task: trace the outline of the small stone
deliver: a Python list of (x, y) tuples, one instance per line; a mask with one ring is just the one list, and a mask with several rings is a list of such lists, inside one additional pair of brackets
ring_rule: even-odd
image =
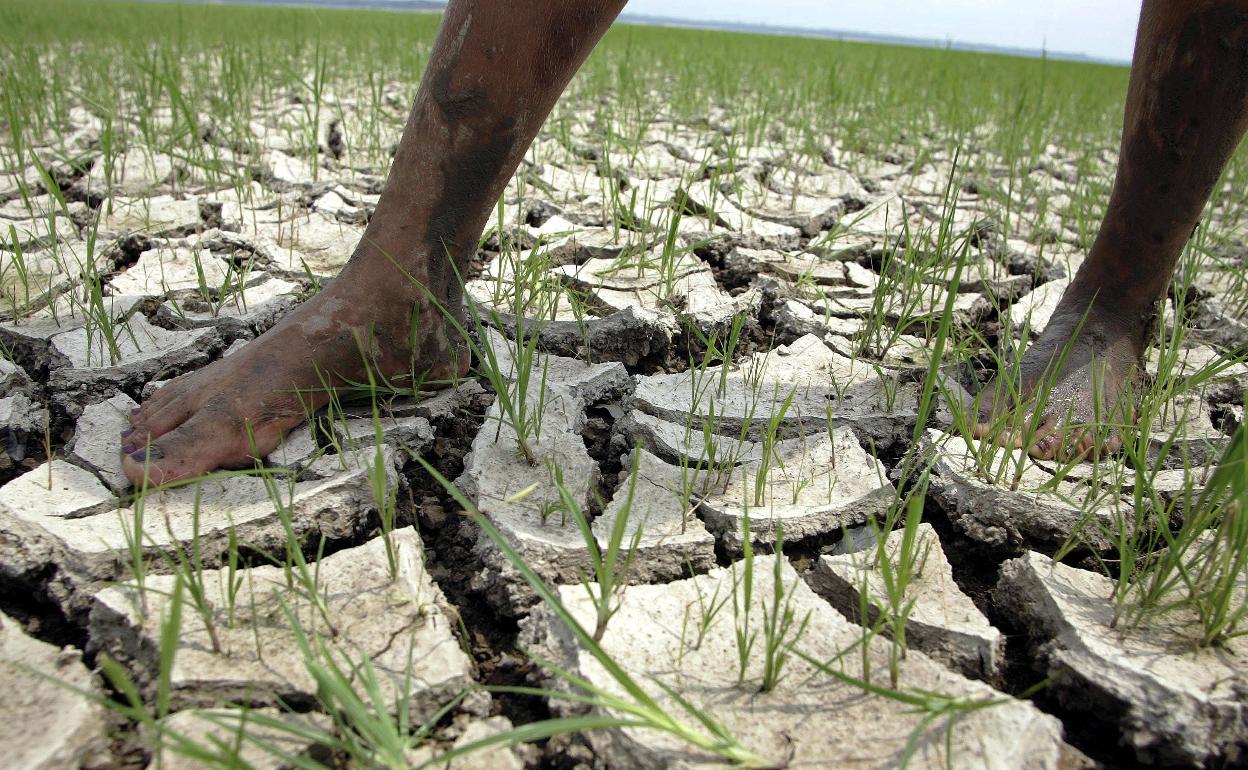
[[(526, 764), (518, 755), (514, 748), (504, 743), (478, 751), (474, 751), (450, 761), (447, 766), (447, 770), (524, 770)], [(512, 730), (513, 726), (509, 719), (501, 715), (484, 719), (470, 721), (453, 745), (453, 749), (459, 749), (478, 741), (506, 733)]]
[[(915, 575), (901, 600), (907, 608), (905, 643), (970, 678), (993, 680), (998, 676), (1004, 661), (1004, 638), (954, 582), (951, 567), (930, 524), (920, 523), (914, 543)], [(811, 587), (850, 619), (860, 622), (861, 595), (865, 586), (869, 602), (868, 619), (873, 627), (881, 614), (890, 612), (888, 593), (882, 573), (875, 566), (878, 551), (874, 543), (871, 548), (842, 556), (821, 556), (806, 577)], [(896, 566), (905, 532), (896, 529), (886, 538), (886, 553)]]

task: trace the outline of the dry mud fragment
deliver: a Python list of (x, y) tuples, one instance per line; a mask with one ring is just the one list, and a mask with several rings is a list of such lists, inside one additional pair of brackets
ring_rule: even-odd
[[(208, 567), (220, 563), (228, 549), (229, 529), (234, 527), (238, 542), (256, 551), (283, 553), (288, 540), (272, 494), (277, 494), (288, 513), (292, 529), (300, 542), (339, 541), (360, 535), (376, 505), (368, 470), (376, 455), (370, 451), (357, 458), (335, 456), (320, 458), (306, 474), (311, 480), (293, 482), (280, 476), (272, 490), (258, 477), (214, 477), (192, 485), (147, 494), (137, 511), (133, 503), (124, 507), (93, 473), (58, 459), (39, 467), (0, 487), (0, 569), (6, 577), (24, 585), (42, 573), (56, 577), (41, 581), (50, 598), (71, 614), (81, 612), (86, 595), (101, 582), (124, 577), (136, 523), (142, 531), (143, 553), (153, 571), (169, 570), (169, 562), (159, 555), (175, 543), (185, 549), (197, 525), (200, 546)], [(383, 462), (390, 485), (396, 483), (392, 451), (383, 447)]]
[(134, 313), (123, 321), (113, 325), (111, 337), (101, 328), (82, 326), (57, 334), (49, 339), (49, 351), (54, 364), (49, 374), (48, 384), (53, 393), (53, 402), (67, 414), (76, 417), (85, 405), (106, 398), (120, 390), (136, 389), (148, 381), (164, 379), (202, 366), (225, 347), (225, 340), (219, 332), (211, 328), (186, 331), (172, 331), (153, 325), (141, 313)]
[(1180, 470), (1186, 468), (1212, 467), (1219, 460), (1230, 441), (1230, 436), (1217, 428), (1208, 403), (1199, 393), (1185, 392), (1165, 403), (1151, 425), (1147, 455), (1147, 468), (1152, 469)]
[(332, 277), (347, 263), (363, 233), (363, 226), (346, 224), (317, 211), (273, 221), (251, 221), (244, 215), (241, 228), (244, 235), (257, 241), (278, 268), (296, 274), (304, 274), (307, 270), (319, 277)]
[(115, 293), (123, 295), (152, 296), (163, 296), (174, 291), (189, 289), (215, 290), (223, 286), (229, 277), (231, 268), (226, 262), (209, 251), (191, 248), (167, 241), (153, 244), (154, 247), (141, 253), (138, 261), (119, 275), (111, 279), (109, 283)]
[(155, 237), (180, 235), (200, 228), (203, 224), (199, 198), (179, 199), (167, 194), (147, 198), (115, 196), (105, 203), (102, 209), (103, 215), (99, 224), (99, 233), (119, 236), (131, 233), (141, 233)]
[(631, 506), (627, 506), (630, 484), (630, 456), (620, 458), (623, 469), (614, 495), (601, 515), (593, 521), (592, 528), (600, 548), (606, 549), (616, 520), (626, 512), (624, 548), (636, 544), (628, 579), (632, 582), (656, 582), (675, 579), (689, 571), (703, 572), (715, 565), (715, 540), (695, 514), (682, 490), (682, 470), (668, 464), (643, 449), (639, 450), (637, 478), (632, 494)]
[(671, 197), (671, 201), (684, 200), (686, 208), (698, 216), (681, 220), (681, 225), (687, 225), (686, 233), (694, 235), (700, 230), (722, 228), (732, 235), (733, 240), (741, 242), (745, 245), (791, 249), (799, 245), (802, 233), (797, 227), (757, 217), (740, 208), (707, 180), (703, 180), (683, 188), (676, 188)]
[(756, 311), (759, 297), (749, 292), (735, 297), (729, 295), (719, 287), (708, 264), (691, 254), (683, 254), (672, 258), (665, 267), (660, 249), (634, 255), (627, 260), (591, 259), (577, 265), (565, 265), (560, 270), (564, 281), (588, 294), (595, 304), (612, 312), (636, 308), (655, 314), (675, 333), (681, 329), (673, 309), (679, 306), (681, 314), (706, 331), (722, 326), (739, 313)]
[[(80, 242), (57, 243), (53, 248), (24, 252), (22, 256), (24, 267), (21, 272), (15, 268), (15, 253), (0, 248), (0, 318), (19, 319), (45, 306), (79, 280), (82, 267), (85, 263), (85, 246)], [(6, 243), (3, 228), (4, 223), (0, 220), (0, 247)]]
[[(636, 377), (635, 408), (681, 426), (692, 424), (700, 434), (704, 424), (711, 423), (710, 432), (740, 436), (744, 425), (747, 439), (758, 441), (773, 416), (779, 421), (779, 436), (789, 437), (826, 429), (829, 419), (835, 425), (851, 426), (882, 446), (891, 444), (912, 429), (915, 417), (914, 388), (899, 384), (887, 369), (838, 354), (813, 335), (807, 335), (767, 352), (754, 353), (740, 365), (708, 367), (703, 373), (695, 369), (680, 373)], [(791, 393), (792, 399), (781, 420), (780, 414)]]
[(173, 178), (175, 169), (173, 158), (166, 154), (151, 151), (143, 147), (133, 147), (122, 155), (106, 162), (102, 159), (93, 165), (87, 177), (87, 182), (91, 191), (102, 194), (107, 193), (134, 196), (144, 195), (167, 183)]
[[(1020, 450), (1007, 450), (990, 441), (969, 440), (930, 428), (922, 441), (922, 452), (933, 461), (930, 494), (945, 511), (958, 532), (991, 549), (1009, 553), (1025, 548), (1056, 549), (1076, 535), (1093, 550), (1104, 551), (1111, 546), (1108, 534), (1121, 522), (1133, 521), (1129, 498), (1115, 492), (1112, 485), (1103, 485), (1075, 471), (1060, 479)], [(1013, 483), (1020, 465), (1023, 473)]]
[(121, 432), (129, 428), (129, 413), (139, 405), (126, 394), (119, 394), (104, 401), (85, 407), (77, 422), (73, 439), (66, 447), (67, 460), (96, 473), (113, 493), (120, 493), (131, 486), (122, 469), (120, 456)]
[[(524, 457), (515, 429), (496, 398), (465, 459), (464, 471), (456, 483), (494, 523), (537, 573), (555, 582), (576, 582), (589, 570), (588, 549), (571, 513), (561, 500), (556, 481), (561, 481), (582, 511), (588, 511), (599, 474), (598, 464), (589, 455), (582, 434), (585, 406), (611, 394), (625, 392), (630, 383), (621, 363), (587, 365), (574, 359), (542, 355), (534, 365), (534, 381), (530, 383), (524, 408), (530, 415), (540, 414), (540, 430), (526, 438), (534, 457)], [(515, 570), (484, 533), (477, 534), (477, 549), (487, 567), (478, 580), (499, 605), (516, 609), (534, 599)], [(514, 372), (508, 341), (492, 331), (487, 336), (504, 373)], [(512, 384), (512, 398), (517, 399), (518, 386)], [(546, 383), (539, 382), (544, 369)]]
[(5, 747), (4, 766), (13, 770), (58, 770), (88, 766), (107, 760), (108, 724), (104, 707), (89, 698), (103, 696), (93, 676), (82, 662), (80, 652), (71, 648), (60, 649), (26, 635), (16, 621), (0, 612), (0, 684), (5, 695), (0, 700), (0, 745)]
[[(790, 658), (778, 687), (767, 693), (757, 692), (763, 661), (761, 653), (751, 655), (743, 685), (738, 684), (736, 637), (731, 607), (718, 614), (697, 648), (682, 628), (698, 622), (699, 598), (727, 597), (742, 589), (730, 570), (720, 570), (667, 585), (629, 586), (602, 640), (602, 647), (672, 713), (688, 724), (698, 724), (648, 679), (654, 677), (712, 715), (745, 745), (765, 760), (789, 766), (897, 767), (909, 736), (922, 719), (908, 705), (874, 695), (815, 670), (799, 658)], [(936, 720), (916, 740), (910, 768), (946, 768), (952, 760), (959, 766), (1008, 769), (1070, 767), (1078, 756), (1062, 742), (1061, 724), (1026, 702), (1013, 700), (985, 685), (954, 674), (922, 653), (912, 650), (901, 664), (899, 684), (973, 699), (1001, 698), (1001, 704), (968, 713), (952, 721)], [(844, 673), (860, 678), (862, 632), (812, 592), (787, 564), (782, 564), (781, 579), (792, 591), (792, 606), (798, 618), (809, 617), (809, 624), (797, 647), (815, 660), (832, 660), (845, 650), (855, 648)], [(608, 765), (626, 767), (704, 767), (715, 761), (668, 734), (628, 728), (588, 732), (587, 737)], [(591, 654), (582, 650), (554, 614), (542, 605), (523, 623), (522, 642), (535, 651), (612, 694), (621, 690)], [(761, 622), (764, 605), (773, 596), (774, 556), (755, 558), (751, 616)], [(581, 624), (593, 625), (594, 610), (583, 587), (566, 585), (558, 590), (561, 600)], [(868, 645), (873, 683), (888, 688), (887, 643), (878, 637)], [(945, 754), (947, 729), (955, 757)]]
[(220, 284), (209, 288), (210, 301), (206, 301), (198, 290), (185, 292), (163, 303), (157, 311), (159, 320), (168, 325), (185, 328), (216, 327), (226, 336), (249, 336), (267, 331), (299, 303), (302, 286), (293, 282), (262, 274), (251, 280), (251, 284), (239, 290), (233, 287), (222, 290)]
[(885, 511), (896, 493), (881, 462), (864, 451), (852, 431), (846, 428), (835, 428), (829, 433), (778, 442), (770, 452), (761, 451), (758, 458), (742, 462), (723, 480), (716, 474), (708, 474), (709, 489), (697, 496), (706, 526), (734, 551), (743, 547), (743, 525), (748, 515), (754, 542), (772, 542), (781, 527), (788, 542), (836, 533), (843, 527), (861, 524)]
[[(521, 748), (503, 743), (485, 749), (477, 750), (442, 763), (435, 763), (438, 753), (435, 748), (427, 744), (410, 751), (407, 757), (408, 767), (420, 767), (429, 766), (439, 770), (519, 770), (532, 765), (521, 758)], [(483, 719), (472, 719), (463, 729), (452, 745), (451, 749), (460, 749), (477, 741), (484, 740), (513, 729), (512, 723), (505, 716), (494, 716)]]
[(1134, 628), (1125, 623), (1110, 627), (1114, 616), (1111, 581), (1102, 575), (1066, 566), (1032, 551), (1005, 563), (995, 593), (997, 604), (1022, 628), (1027, 628), (1038, 647), (1051, 686), (1065, 707), (1082, 712), (1099, 721), (1116, 724), (1120, 742), (1132, 749), (1141, 763), (1171, 767), (1231, 766), (1243, 761), (1248, 752), (1248, 679), (1242, 662), (1248, 648), (1241, 636), (1218, 648), (1199, 647), (1192, 631), (1200, 624), (1181, 610)]
[[(281, 756), (258, 746), (255, 742), (261, 742), (287, 755), (296, 757), (317, 751), (317, 744), (300, 734), (308, 731), (327, 732), (333, 724), (328, 717), (314, 712), (301, 714), (269, 708), (251, 710), (214, 708), (210, 709), (187, 709), (171, 714), (161, 722), (162, 727), (180, 738), (194, 743), (201, 747), (227, 747), (238, 750), (236, 754), (224, 750), (218, 755), (253, 770), (281, 770), (290, 766)], [(180, 755), (167, 747), (147, 765), (153, 770), (200, 770), (203, 766), (202, 761)], [(255, 721), (252, 716), (267, 720), (280, 720), (291, 726), (288, 731)], [(178, 745), (175, 740), (167, 740), (166, 746)]]
[[(905, 634), (907, 644), (968, 677), (992, 681), (999, 673), (1004, 660), (1004, 638), (954, 582), (951, 567), (931, 526), (925, 523), (919, 525), (913, 553), (916, 558), (916, 574), (902, 601), (909, 606)], [(877, 550), (874, 543), (868, 549), (838, 556), (821, 556), (805, 578), (812, 588), (848, 617), (860, 621), (860, 603), (864, 589), (869, 603), (868, 618), (872, 625), (889, 606), (887, 588), (882, 574), (876, 566)], [(885, 548), (894, 565), (900, 557), (904, 532), (898, 530), (889, 534)]]
[(804, 190), (779, 193), (757, 182), (741, 185), (735, 192), (735, 202), (748, 212), (756, 217), (796, 228), (806, 237), (813, 237), (832, 226), (842, 214), (845, 204), (839, 198), (809, 194)]
[[(281, 567), (263, 566), (242, 569), (232, 624), (228, 616), (227, 571), (206, 570), (203, 578), (221, 651), (215, 652), (203, 616), (186, 601), (171, 680), (173, 702), (184, 707), (208, 706), (222, 702), (261, 705), (312, 702), (318, 685), (307, 668), (289, 618), (293, 615), (307, 634), (356, 661), (367, 655), (375, 668), (385, 701), (406, 696), (419, 723), (471, 682), (471, 663), (452, 630), (453, 611), (423, 567), (423, 547), (416, 531), (408, 527), (390, 534), (397, 553), (392, 574), (383, 537), (325, 557), (308, 569), (314, 570), (323, 607), (316, 608), (302, 587), (290, 585), (288, 575)], [(151, 686), (158, 672), (161, 617), (167, 615), (174, 576), (149, 576), (145, 583), (146, 613), (137, 586), (129, 582), (97, 593), (90, 620), (91, 645), (129, 666), (141, 687)], [(403, 689), (410, 664), (410, 690)]]
[(1070, 283), (1070, 279), (1063, 278), (1047, 282), (1022, 295), (1010, 305), (1005, 314), (1016, 334), (1021, 334), (1025, 325), (1033, 337), (1041, 334), (1047, 326), (1053, 315), (1063, 294)]
[(834, 533), (879, 515), (888, 505), (895, 492), (881, 463), (863, 450), (853, 432), (843, 426), (769, 445), (735, 436), (717, 435), (669, 422), (636, 410), (623, 416), (615, 427), (627, 444), (640, 446), (656, 455), (650, 465), (668, 478), (667, 488), (696, 508), (707, 529), (731, 550), (739, 550), (743, 544), (743, 524), (748, 513), (753, 542), (773, 542), (778, 527), (783, 527), (785, 539), (790, 541)]
[[(23, 252), (30, 252), (40, 248), (50, 248), (80, 243), (79, 231), (72, 219), (58, 212), (47, 218), (16, 220), (0, 220), (3, 227), (0, 231), (0, 244), (13, 251), (20, 247)], [(6, 262), (11, 261), (11, 254), (5, 253)]]

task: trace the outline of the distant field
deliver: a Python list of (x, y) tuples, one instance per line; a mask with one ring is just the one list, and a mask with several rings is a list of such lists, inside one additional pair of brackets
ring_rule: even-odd
[(1220, 766), (1243, 759), (1248, 548), (1245, 418), (1248, 348), (1244, 152), (1236, 157), (1188, 246), (1155, 330), (1132, 419), (1110, 426), (1126, 438), (1122, 453), (1101, 463), (1038, 461), (998, 444), (1036, 430), (1021, 409), (977, 441), (968, 400), (998, 371), (1008, 374), (1044, 325), (1095, 236), (1113, 182), (1128, 69), (1106, 65), (813, 39), (621, 25), (610, 30), (543, 127), (479, 241), (460, 328), (475, 362), (471, 376), (432, 396), (417, 381), (352, 383), (252, 468), (220, 472), (171, 488), (133, 489), (116, 454), (128, 412), (171, 379), (233, 353), (331, 281), (350, 257), (376, 207), (440, 20), (436, 14), (53, 0), (0, 0), (0, 416), (0, 689), (31, 698), (0, 698), (0, 740), (20, 767), (445, 767), (453, 752), (490, 751), (473, 767), (783, 766), (1069, 768), (1084, 754), (1106, 764)]

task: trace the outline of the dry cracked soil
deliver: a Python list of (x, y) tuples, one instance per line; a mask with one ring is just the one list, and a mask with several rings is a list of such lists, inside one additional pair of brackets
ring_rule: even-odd
[[(948, 404), (926, 413), (918, 403), (940, 312), (999, 349), (1041, 329), (1082, 257), (1077, 237), (1052, 210), (1005, 234), (978, 193), (963, 189), (951, 211), (942, 207), (953, 159), (937, 151), (871, 160), (833, 146), (821, 168), (782, 173), (783, 146), (764, 146), (692, 183), (686, 158), (717, 153), (714, 125), (656, 124), (637, 150), (602, 162), (545, 133), (504, 197), (517, 222), (487, 233), (465, 296), (493, 326), (481, 334), (514, 378), (517, 328), (538, 339), (527, 401), (541, 425), (529, 435), (538, 462), (523, 459), (502, 401), (475, 377), (434, 396), (354, 404), (312, 417), (263, 462), (273, 475), (229, 474), (136, 498), (119, 469), (116, 438), (129, 410), (167, 379), (209, 364), (264, 331), (343, 267), (377, 202), (382, 170), (346, 167), (326, 152), (313, 165), (265, 131), (250, 185), (220, 189), (175, 158), (131, 145), (116, 166), (107, 202), (99, 193), (98, 118), (70, 110), (83, 160), (54, 174), (60, 197), (0, 183), (0, 225), (24, 253), (26, 281), (4, 273), (0, 410), (6, 417), (0, 470), (0, 733), (14, 769), (155, 766), (151, 735), (92, 698), (122, 698), (99, 667), (117, 661), (145, 699), (166, 698), (171, 729), (202, 741), (231, 736), (227, 716), (245, 706), (269, 720), (252, 727), (289, 754), (342, 763), (306, 735), (333, 728), (300, 638), (329, 639), (339, 653), (371, 660), (384, 697), (423, 720), (466, 687), (473, 693), (442, 716), (412, 763), (522, 723), (578, 710), (559, 700), (473, 689), (475, 685), (563, 686), (529, 656), (532, 652), (613, 693), (617, 685), (497, 547), (415, 460), (422, 457), (457, 484), (582, 623), (595, 614), (584, 586), (593, 558), (572, 507), (586, 513), (595, 543), (605, 550), (620, 516), (635, 553), (601, 646), (629, 672), (697, 702), (762, 757), (796, 766), (948, 767), (1228, 766), (1245, 760), (1248, 682), (1235, 649), (1193, 653), (1176, 622), (1161, 639), (1109, 627), (1109, 581), (1094, 568), (1113, 545), (1086, 524), (1132, 515), (1139, 499), (1086, 464), (1062, 469), (967, 439)], [(905, 467), (917, 457), (931, 469), (898, 686), (999, 704), (928, 724), (909, 706), (825, 673), (828, 665), (887, 689), (897, 630), (879, 631), (889, 601), (872, 528), (915, 482)], [(664, 733), (617, 726), (455, 760), (453, 767), (693, 767), (715, 759)], [(1172, 499), (1199, 482), (1235, 427), (1248, 369), (1237, 363), (1184, 402), (1155, 438)], [(736, 670), (741, 616), (765, 617), (778, 589), (804, 627), (781, 683), (764, 693), (755, 684), (766, 661), (762, 640)], [(1210, 294), (1187, 314), (1182, 364), (1196, 369), (1219, 356), (1211, 345), (1248, 344), (1248, 329)], [(904, 231), (918, 254), (942, 220), (971, 247), (957, 290), (949, 263), (907, 267), (892, 259)], [(162, 672), (162, 634), (182, 558), (195, 560), (206, 615), (185, 598), (172, 671)], [(1030, 179), (1059, 196), (1078, 171), (1074, 159), (1053, 146)], [(606, 184), (639, 194), (631, 230), (613, 215)], [(972, 391), (984, 372), (937, 370)], [(747, 551), (754, 571), (754, 596), (739, 596)], [(284, 763), (248, 745), (246, 760), (261, 768)], [(1077, 534), (1085, 539), (1061, 564), (1049, 558)], [(315, 572), (316, 597), (299, 588), (298, 570)], [(277, 102), (268, 117), (279, 125), (295, 107)]]

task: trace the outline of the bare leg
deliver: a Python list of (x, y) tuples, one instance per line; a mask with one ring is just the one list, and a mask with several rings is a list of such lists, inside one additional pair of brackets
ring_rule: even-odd
[[(1063, 348), (1069, 349), (1043, 413), (1027, 417), (1040, 419), (1038, 439), (1029, 449), (1035, 457), (1088, 457), (1096, 452), (1093, 431), (1079, 426), (1091, 426), (1098, 417), (1103, 425), (1128, 424), (1131, 407), (1129, 389), (1139, 368), (1158, 301), (1163, 297), (1178, 259), (1223, 168), (1248, 126), (1248, 3), (1243, 0), (1205, 0), (1198, 2), (1146, 1), (1142, 8), (1126, 105), (1119, 165), (1107, 213), (1090, 254), (1061, 300), (1052, 320), (1021, 361), (1023, 397), (1029, 399)], [(982, 395), (977, 433), (982, 436), (993, 431), (991, 423), (1015, 405), (991, 384)], [(1121, 447), (1121, 437), (1114, 431), (1102, 448), (1111, 453)]]
[[(133, 483), (163, 483), (253, 461), (249, 430), (261, 457), (276, 447), (283, 435), (329, 399), (318, 387), (363, 380), (366, 363), (388, 378), (414, 370), (436, 381), (465, 373), (468, 362), (424, 290), (408, 279), (421, 283), (443, 307), (458, 311), (462, 297), (450, 259), (462, 273), (492, 208), (561, 92), (624, 5), (622, 0), (455, 0), (449, 5), (376, 212), (348, 265), (322, 292), (235, 355), (171, 382), (141, 406), (123, 440), (123, 467)], [(420, 334), (411, 340), (412, 312), (419, 312)]]

